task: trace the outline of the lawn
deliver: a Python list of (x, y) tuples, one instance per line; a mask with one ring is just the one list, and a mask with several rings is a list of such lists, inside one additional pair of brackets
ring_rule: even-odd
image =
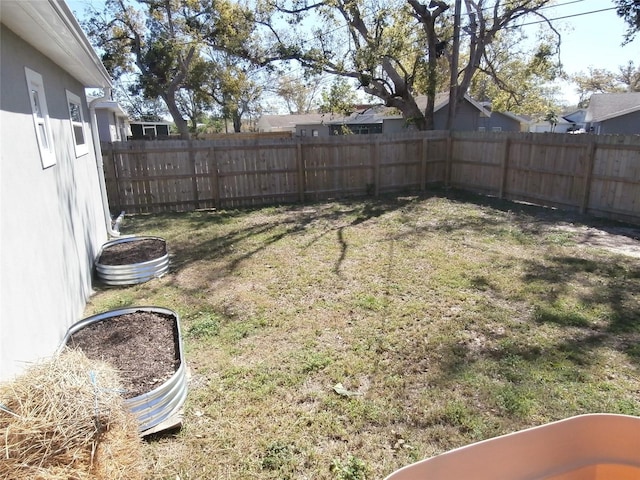
[(165, 237), (171, 254), (172, 270), (164, 277), (131, 288), (97, 288), (85, 315), (127, 306), (152, 305), (170, 308), (180, 314), (186, 357), (191, 373), (183, 429), (147, 440), (144, 447), (152, 479), (380, 479), (403, 465), (476, 441), (579, 414), (601, 412), (640, 415), (640, 259), (585, 243), (584, 229), (614, 225), (552, 210), (453, 192), (437, 191), (422, 195), (238, 210), (126, 216), (122, 233)]

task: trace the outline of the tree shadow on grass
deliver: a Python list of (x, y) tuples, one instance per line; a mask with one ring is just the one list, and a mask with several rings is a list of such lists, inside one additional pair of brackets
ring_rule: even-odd
[(479, 362), (491, 361), (501, 365), (511, 359), (516, 359), (526, 365), (523, 370), (534, 369), (543, 377), (552, 378), (556, 375), (574, 377), (578, 381), (582, 381), (584, 375), (602, 361), (600, 350), (604, 348), (622, 353), (636, 369), (640, 369), (640, 295), (640, 265), (615, 256), (590, 259), (551, 255), (537, 261), (531, 261), (526, 265), (525, 282), (537, 284), (538, 300), (528, 320), (529, 326), (525, 331), (530, 332), (547, 324), (559, 328), (558, 339), (550, 338), (543, 342), (537, 342), (532, 334), (528, 335), (518, 332), (496, 335), (493, 339), (487, 332), (486, 347), (474, 348), (473, 342), (464, 342), (454, 338), (441, 347), (440, 375), (436, 381), (446, 384), (454, 382), (477, 370)]
[[(193, 263), (207, 261), (219, 261), (225, 264), (222, 275), (230, 275), (245, 261), (274, 245), (292, 236), (300, 234), (313, 224), (318, 225), (321, 232), (306, 244), (304, 248), (310, 248), (324, 236), (335, 233), (340, 252), (335, 261), (334, 273), (339, 274), (341, 266), (346, 258), (349, 246), (344, 234), (344, 230), (398, 209), (409, 203), (412, 199), (399, 200), (388, 198), (365, 201), (358, 200), (339, 201), (315, 205), (303, 205), (283, 206), (257, 210), (266, 210), (266, 214), (259, 217), (255, 223), (242, 225), (242, 216), (248, 216), (256, 209), (238, 210), (227, 213), (213, 214), (209, 212), (198, 212), (178, 214), (160, 214), (143, 220), (139, 228), (160, 230), (171, 227), (171, 222), (183, 222), (185, 232), (184, 243), (179, 237), (168, 243), (171, 257), (171, 272), (177, 272), (189, 267)], [(236, 221), (241, 226), (217, 236), (214, 229), (207, 231), (213, 224), (230, 223)], [(206, 231), (200, 241), (193, 241), (199, 231)], [(251, 241), (257, 237), (261, 237), (260, 241)], [(217, 276), (222, 273), (218, 270)]]

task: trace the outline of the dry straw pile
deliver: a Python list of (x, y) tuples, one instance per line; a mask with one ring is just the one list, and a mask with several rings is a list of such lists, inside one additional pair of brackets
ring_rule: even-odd
[(82, 480), (87, 479), (139, 479), (144, 477), (142, 442), (138, 434), (138, 422), (124, 405), (119, 391), (120, 379), (115, 370), (106, 363), (89, 360), (80, 350), (66, 350), (52, 360), (35, 365), (14, 381), (0, 385), (0, 479)]

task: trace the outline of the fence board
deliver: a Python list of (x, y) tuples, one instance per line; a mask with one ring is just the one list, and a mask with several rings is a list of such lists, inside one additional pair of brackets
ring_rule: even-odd
[(640, 223), (640, 136), (619, 136), (470, 132), (412, 132), (393, 135), (358, 135), (302, 138), (226, 137), (222, 140), (173, 140), (103, 144), (103, 159), (106, 184), (110, 205), (119, 211), (146, 212), (235, 207), (293, 202), (424, 189), (429, 184), (444, 184), (512, 199), (571, 209)]

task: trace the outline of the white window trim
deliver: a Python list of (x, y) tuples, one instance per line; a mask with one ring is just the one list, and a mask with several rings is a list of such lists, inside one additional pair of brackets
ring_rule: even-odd
[[(87, 130), (85, 126), (82, 103), (79, 96), (67, 90), (66, 89), (67, 103), (69, 110), (69, 117), (72, 137), (74, 145), (76, 157), (80, 157), (89, 153)], [(70, 106), (71, 102), (79, 106), (80, 122), (73, 119)], [(75, 134), (75, 128), (79, 127), (82, 131), (84, 143), (78, 144)]]
[[(35, 132), (38, 144), (42, 166), (43, 169), (48, 168), (56, 164), (56, 160), (52, 134), (46, 99), (43, 79), (40, 74), (25, 66), (25, 74), (27, 86), (27, 91), (32, 111)], [(39, 104), (40, 115), (38, 115), (38, 107), (34, 101), (34, 96), (31, 92), (36, 92), (38, 98)]]

